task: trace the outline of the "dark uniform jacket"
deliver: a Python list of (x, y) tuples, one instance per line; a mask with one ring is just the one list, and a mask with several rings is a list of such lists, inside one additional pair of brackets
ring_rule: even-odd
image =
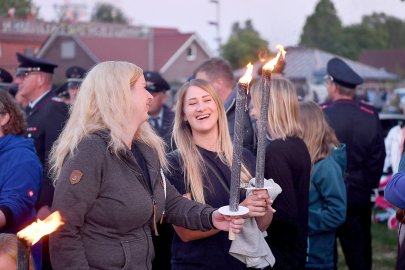
[[(248, 111), (246, 111), (244, 117), (244, 129), (243, 146), (249, 150), (254, 154), (256, 154), (256, 141), (253, 126)], [(228, 122), (228, 126), (231, 137), (233, 139), (234, 129), (235, 119), (236, 101), (236, 97), (237, 91), (233, 90), (227, 100), (225, 101), (224, 105), (227, 117)]]
[[(159, 221), (164, 209), (167, 222), (192, 229), (203, 230), (212, 229), (210, 217), (214, 209), (206, 205), (200, 204), (182, 197), (168, 181), (165, 195), (159, 162), (155, 153), (151, 148), (144, 144), (136, 142), (132, 147), (137, 147), (144, 159), (147, 173), (150, 177), (145, 177), (145, 172), (129, 150), (121, 152), (119, 156), (112, 154), (108, 148), (109, 137), (106, 133), (98, 132), (83, 139), (79, 144), (75, 155), (67, 157), (56, 185), (53, 210), (60, 210), (62, 217), (67, 221), (60, 229), (51, 235), (50, 248), (53, 268), (61, 270), (66, 269), (84, 270), (93, 269), (121, 269), (142, 270), (151, 269), (151, 261), (154, 255), (151, 233), (154, 220)], [(148, 185), (145, 178), (150, 178)]]
[(381, 176), (385, 157), (385, 151), (384, 140), (381, 125), (374, 111), (358, 102), (353, 100), (344, 99), (338, 100), (323, 108), (328, 122), (335, 131), (339, 141), (346, 144), (347, 148), (347, 167), (346, 184), (347, 192), (348, 210), (360, 209), (370, 203), (370, 194), (372, 189), (377, 187)]
[(174, 145), (174, 141), (172, 142), (173, 125), (174, 121), (174, 112), (171, 111), (168, 107), (164, 105), (162, 108), (163, 112), (161, 124), (159, 128), (157, 130), (155, 127), (155, 130), (159, 136), (163, 138), (165, 143), (166, 143), (168, 151), (166, 152), (170, 152), (176, 148)]
[(53, 187), (48, 176), (48, 156), (53, 144), (58, 137), (63, 128), (63, 127), (68, 115), (68, 106), (62, 102), (55, 101), (53, 98), (54, 93), (50, 90), (31, 110), (28, 106), (26, 109), (27, 121), (27, 132), (26, 136), (33, 139), (38, 156), (44, 167), (44, 177), (42, 181), (41, 188), (36, 207), (39, 208), (44, 205), (51, 205), (53, 194)]

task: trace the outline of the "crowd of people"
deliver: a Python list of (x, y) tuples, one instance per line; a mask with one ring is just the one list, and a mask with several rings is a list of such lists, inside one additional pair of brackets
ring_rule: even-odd
[[(313, 102), (300, 102), (294, 85), (280, 73), (273, 74), (270, 85), (264, 176), (279, 185), (282, 191), (273, 202), (267, 190), (240, 191), (240, 205), (249, 208), (248, 214), (232, 217), (221, 213), (216, 209), (229, 204), (236, 104), (235, 78), (228, 62), (220, 58), (212, 58), (202, 63), (177, 91), (176, 105), (171, 109), (165, 103), (170, 85), (157, 71), (144, 71), (135, 64), (121, 61), (101, 62), (88, 70), (75, 66), (66, 70), (67, 83), (55, 90), (52, 85), (52, 75), (57, 65), (46, 60), (17, 54), (19, 64), (14, 81), (19, 89), (10, 90), (13, 77), (1, 68), (0, 115), (0, 233), (0, 263), (17, 264), (16, 248), (4, 248), (4, 241), (15, 247), (15, 233), (36, 218), (43, 219), (55, 210), (59, 210), (66, 224), (31, 248), (34, 269), (252, 269), (252, 260), (260, 261), (260, 269), (337, 269), (336, 239), (339, 239), (349, 270), (372, 270), (371, 235), (371, 191), (378, 185), (383, 169), (385, 154), (384, 138), (376, 109), (354, 97), (356, 86), (363, 82), (362, 78), (341, 59), (333, 58), (327, 64), (329, 101), (321, 106)], [(244, 111), (240, 185), (245, 186), (255, 178), (256, 126), (262, 102), (260, 84), (250, 86), (249, 109)], [(392, 196), (387, 198), (399, 207), (405, 207), (402, 185), (404, 166), (398, 165)], [(253, 243), (241, 242), (247, 237), (264, 240), (253, 244), (262, 254), (243, 254), (242, 258), (229, 251)], [(228, 230), (241, 235), (234, 241), (228, 240)], [(398, 258), (405, 253), (402, 245)]]

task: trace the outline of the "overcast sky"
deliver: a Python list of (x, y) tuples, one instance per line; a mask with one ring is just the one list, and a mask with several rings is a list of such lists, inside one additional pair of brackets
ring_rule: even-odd
[[(220, 15), (219, 20), (222, 43), (226, 42), (230, 34), (232, 24), (237, 21), (243, 25), (247, 19), (251, 19), (254, 27), (264, 39), (270, 42), (272, 50), (276, 44), (282, 44), (286, 46), (297, 44), (306, 18), (313, 13), (318, 0), (217, 0), (219, 4)], [(212, 51), (217, 50), (216, 35), (216, 29), (213, 25), (209, 25), (207, 21), (216, 21), (216, 11), (217, 5), (208, 0), (104, 0), (100, 2), (112, 3), (121, 9), (134, 25), (140, 24), (148, 26), (174, 27), (183, 32), (196, 32)], [(344, 25), (347, 25), (360, 22), (363, 15), (368, 15), (374, 12), (382, 12), (405, 20), (405, 2), (398, 0), (333, 0), (338, 14)], [(76, 0), (32, 0), (40, 8), (39, 13), (41, 18), (48, 20), (55, 20), (55, 5), (60, 5), (64, 3), (83, 4), (88, 18), (95, 3), (101, 1), (93, 0), (80, 1)]]

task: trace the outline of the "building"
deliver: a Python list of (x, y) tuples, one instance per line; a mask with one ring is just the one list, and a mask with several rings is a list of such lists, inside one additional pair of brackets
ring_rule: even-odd
[(0, 47), (3, 53), (0, 57), (0, 64), (13, 73), (18, 64), (14, 56), (16, 52), (26, 53), (49, 59), (59, 65), (55, 72), (55, 82), (61, 82), (65, 80), (65, 71), (69, 66), (76, 65), (89, 69), (100, 61), (117, 60), (133, 62), (145, 70), (153, 70), (158, 71), (170, 82), (184, 82), (199, 64), (213, 55), (196, 33), (180, 33), (177, 29), (169, 28), (160, 28), (104, 23), (90, 23), (60, 24), (37, 21), (27, 21), (7, 19), (2, 19), (0, 31)]

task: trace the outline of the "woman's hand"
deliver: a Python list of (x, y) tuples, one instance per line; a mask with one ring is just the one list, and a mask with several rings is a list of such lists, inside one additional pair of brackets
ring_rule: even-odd
[(214, 211), (212, 215), (212, 219), (214, 227), (220, 230), (227, 231), (231, 228), (234, 233), (239, 233), (243, 227), (244, 220), (242, 216), (229, 216), (223, 215), (216, 210), (217, 211)]
[(273, 203), (270, 199), (268, 193), (266, 189), (261, 189), (259, 190), (252, 190), (252, 193), (246, 197), (246, 198), (240, 205), (247, 207), (249, 209), (249, 213), (245, 216), (246, 218), (255, 217), (261, 217), (266, 215), (269, 211), (273, 213), (276, 211), (271, 206), (272, 202)]

